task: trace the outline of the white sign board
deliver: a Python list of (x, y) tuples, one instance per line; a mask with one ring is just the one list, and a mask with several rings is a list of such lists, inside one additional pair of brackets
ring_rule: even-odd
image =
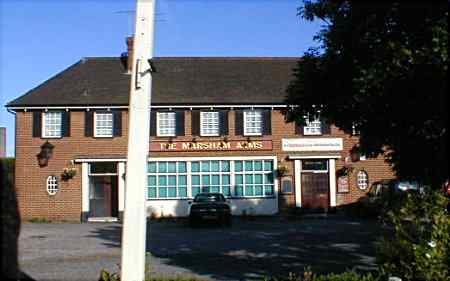
[(343, 151), (343, 138), (297, 138), (295, 139), (282, 139), (282, 150), (285, 151)]

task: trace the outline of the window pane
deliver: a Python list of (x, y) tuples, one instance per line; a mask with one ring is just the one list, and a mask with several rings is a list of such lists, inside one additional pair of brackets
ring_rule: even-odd
[(273, 189), (273, 185), (265, 185), (265, 195), (273, 195), (274, 193)]
[(192, 195), (192, 197), (196, 197), (194, 196), (197, 195), (199, 192), (200, 194), (200, 187), (196, 186), (198, 187), (192, 187), (191, 191)]
[(220, 171), (220, 167), (219, 163), (221, 162), (218, 161), (211, 161), (211, 171), (214, 172), (218, 172)]
[(166, 198), (167, 196), (167, 187), (159, 187), (159, 197), (162, 198)]
[(260, 174), (256, 174), (255, 177), (255, 184), (262, 184), (263, 182), (263, 176)]
[(220, 185), (220, 176), (218, 175), (212, 175), (212, 185)]
[(194, 172), (199, 172), (200, 170), (200, 163), (198, 162), (192, 162), (191, 165), (191, 171)]
[(105, 113), (95, 112), (95, 136), (112, 136), (113, 132), (113, 114), (111, 113)]
[(178, 189), (178, 194), (179, 192), (178, 196), (181, 197), (187, 197), (187, 187), (185, 186), (180, 186)]
[(225, 196), (231, 196), (230, 186), (222, 186), (222, 192), (224, 195)]
[(271, 161), (264, 161), (264, 170), (267, 171), (272, 171), (273, 169), (273, 162)]
[(175, 112), (158, 112), (157, 115), (157, 121), (158, 133), (157, 131), (158, 136), (175, 136), (176, 134), (176, 116)]
[(171, 175), (169, 176), (168, 177), (168, 185), (171, 186), (176, 186), (176, 176), (172, 175)]
[(148, 165), (148, 172), (151, 173), (155, 173), (156, 171), (156, 162), (149, 162)]
[(176, 197), (176, 187), (172, 186), (174, 187), (168, 187), (168, 197)]
[(206, 175), (203, 175), (202, 178), (202, 185), (209, 185), (210, 183), (210, 176)]
[(223, 175), (222, 178), (222, 184), (225, 185), (229, 185), (230, 183), (230, 176), (228, 175)]
[(262, 161), (255, 161), (254, 164), (254, 170), (257, 171), (262, 171)]
[(243, 176), (241, 175), (236, 175), (235, 178), (236, 184), (243, 184)]
[(187, 184), (186, 180), (187, 180), (186, 178), (188, 177), (185, 176), (178, 176), (178, 185), (183, 186)]
[(251, 161), (245, 161), (245, 171), (253, 171), (253, 162)]
[(201, 125), (200, 123), (201, 129), (201, 135), (207, 135), (205, 136), (212, 135), (219, 135), (219, 112), (201, 112)]
[(247, 135), (258, 135), (262, 134), (262, 127), (263, 123), (262, 116), (262, 112), (260, 111), (254, 110), (256, 111), (248, 111), (244, 112), (244, 120), (245, 124), (244, 127), (245, 129), (244, 134)]
[(175, 173), (176, 171), (176, 162), (168, 162), (168, 166), (167, 168), (169, 173)]
[(192, 181), (192, 185), (200, 185), (200, 176), (192, 176), (191, 181)]
[(99, 174), (110, 173), (114, 174), (117, 173), (116, 164), (117, 163), (111, 162), (96, 162), (98, 163), (93, 163), (89, 164), (90, 168), (90, 173), (93, 174)]
[(269, 173), (264, 175), (264, 180), (266, 184), (273, 184), (273, 173)]
[(149, 187), (148, 190), (148, 197), (151, 198), (156, 198), (157, 194), (156, 193), (156, 187)]
[(165, 176), (158, 176), (158, 182), (159, 186), (166, 186), (167, 184), (167, 177)]
[(237, 185), (235, 188), (235, 192), (236, 196), (240, 196), (239, 197), (243, 196), (243, 186), (241, 185)]
[(263, 186), (261, 185), (255, 185), (255, 196), (262, 196), (263, 194)]
[(167, 162), (159, 162), (158, 165), (158, 171), (159, 173), (163, 173), (167, 172)]
[(210, 192), (209, 186), (202, 186), (201, 190), (203, 191), (201, 192)]
[(204, 172), (209, 172), (210, 170), (210, 165), (209, 161), (202, 161), (201, 164), (201, 171)]
[(219, 193), (220, 191), (220, 187), (218, 186), (211, 186), (210, 188), (210, 192), (212, 192)]
[(253, 183), (253, 175), (245, 175), (245, 184), (249, 184)]
[(43, 136), (46, 137), (61, 137), (62, 125), (62, 112), (45, 112), (44, 115), (44, 121)]
[(230, 170), (230, 162), (228, 161), (221, 161), (222, 165), (222, 172), (229, 172)]
[(151, 186), (156, 186), (156, 176), (148, 176), (148, 185)]
[(186, 162), (178, 162), (178, 172), (181, 173), (185, 173), (186, 171)]
[(243, 166), (242, 161), (235, 161), (235, 171), (237, 172), (241, 172), (243, 170)]

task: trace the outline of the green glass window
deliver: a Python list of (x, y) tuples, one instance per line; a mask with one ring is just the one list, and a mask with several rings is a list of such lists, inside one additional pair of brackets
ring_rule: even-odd
[(168, 185), (171, 186), (175, 186), (177, 185), (176, 180), (176, 176), (172, 175), (169, 175), (168, 178)]
[(230, 162), (228, 161), (221, 161), (222, 168), (221, 171), (224, 172), (229, 172), (230, 170)]
[(236, 184), (243, 184), (243, 176), (241, 175), (237, 175), (236, 174), (235, 179)]
[(187, 197), (187, 187), (185, 186), (179, 186), (178, 189), (178, 193), (179, 191), (178, 197)]
[(209, 172), (210, 170), (210, 165), (209, 161), (202, 161), (201, 164), (201, 171), (204, 172)]
[(175, 173), (176, 171), (176, 162), (168, 162), (167, 167), (167, 171), (170, 173)]
[(255, 185), (255, 190), (254, 188), (255, 196), (263, 196), (263, 186), (261, 185)]
[(273, 162), (271, 161), (266, 161), (268, 160), (264, 161), (264, 171), (273, 171)]
[(253, 175), (245, 175), (245, 184), (252, 184), (253, 182)]
[(273, 185), (266, 185), (264, 186), (265, 190), (265, 195), (268, 196), (274, 195), (274, 189)]
[(235, 193), (237, 197), (242, 197), (243, 195), (243, 186), (241, 185), (237, 185), (235, 188)]
[(199, 193), (200, 193), (200, 187), (198, 186), (193, 187), (195, 186), (193, 186), (191, 190), (193, 198), (194, 197)]
[(178, 173), (186, 173), (187, 169), (186, 168), (186, 162), (178, 162)]
[(229, 185), (230, 183), (230, 176), (228, 175), (223, 175), (222, 178), (222, 184), (225, 185)]
[(253, 196), (254, 194), (254, 186), (252, 185), (245, 185), (245, 196)]
[(148, 176), (148, 185), (150, 186), (154, 186), (158, 185), (156, 183), (156, 176)]
[(252, 171), (253, 169), (253, 161), (245, 161), (245, 171)]
[(235, 167), (235, 172), (242, 172), (243, 170), (243, 165), (242, 161), (235, 161), (234, 165)]
[(200, 163), (198, 162), (192, 162), (191, 165), (191, 171), (194, 172), (200, 172)]
[(263, 182), (263, 176), (261, 174), (257, 174), (254, 176), (254, 180), (255, 184), (262, 184)]
[(220, 170), (220, 162), (218, 161), (211, 161), (211, 172), (219, 172)]
[(168, 187), (168, 197), (175, 197), (177, 196), (176, 192), (177, 188), (175, 186), (172, 186)]
[(167, 176), (158, 176), (158, 185), (161, 186), (166, 186), (167, 184)]
[(151, 198), (156, 198), (157, 196), (156, 189), (157, 191), (156, 186), (151, 186), (153, 187), (149, 187), (148, 190), (148, 197)]
[(164, 187), (160, 186), (159, 189), (159, 197), (162, 198), (166, 198), (167, 196), (167, 187)]
[(202, 185), (209, 185), (210, 183), (210, 177), (209, 175), (205, 175), (203, 176), (202, 177)]
[(148, 173), (156, 173), (156, 168), (157, 166), (156, 162), (149, 162), (148, 165)]
[(192, 176), (191, 181), (192, 181), (192, 185), (200, 185), (200, 176)]
[(256, 171), (260, 171), (264, 170), (262, 168), (262, 161), (254, 161), (254, 170)]
[(167, 171), (167, 162), (159, 162), (158, 165), (158, 173), (166, 173)]
[(178, 185), (182, 186), (186, 186), (187, 184), (186, 178), (188, 177), (184, 176), (178, 176)]
[(231, 193), (230, 186), (222, 186), (222, 192), (224, 195), (225, 196), (231, 196)]

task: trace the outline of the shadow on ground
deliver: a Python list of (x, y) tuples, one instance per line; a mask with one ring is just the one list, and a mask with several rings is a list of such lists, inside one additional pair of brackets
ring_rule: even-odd
[[(354, 269), (361, 272), (375, 270), (375, 255), (374, 242), (380, 235), (380, 229), (376, 222), (350, 219), (338, 217), (334, 217), (285, 221), (279, 218), (269, 218), (249, 220), (235, 219), (232, 228), (210, 227), (189, 228), (184, 221), (152, 221), (148, 223), (147, 240), (147, 251), (164, 264), (186, 269), (195, 274), (211, 277), (215, 279), (226, 280), (258, 279), (264, 276), (285, 276), (290, 272), (303, 272), (305, 267), (310, 266), (313, 271), (318, 273), (341, 272), (347, 269)], [(93, 235), (105, 240), (105, 245), (113, 247), (120, 247), (120, 225), (99, 228)]]

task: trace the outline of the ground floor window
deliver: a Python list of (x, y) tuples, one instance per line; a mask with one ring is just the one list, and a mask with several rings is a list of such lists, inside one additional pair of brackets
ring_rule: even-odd
[(201, 192), (217, 192), (222, 194), (227, 197), (270, 197), (274, 195), (274, 180), (273, 173), (274, 165), (273, 160), (260, 159), (250, 160), (235, 160), (231, 159), (211, 160), (206, 160), (178, 161), (150, 161), (148, 164), (148, 178), (147, 199), (174, 199), (191, 198)]

